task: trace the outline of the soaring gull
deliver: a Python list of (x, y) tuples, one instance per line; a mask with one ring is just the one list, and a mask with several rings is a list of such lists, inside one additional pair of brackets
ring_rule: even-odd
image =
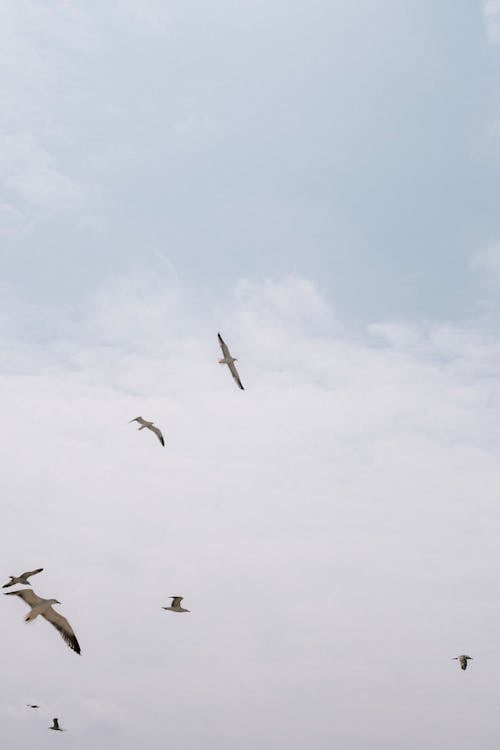
[(18, 584), (31, 585), (28, 580), (28, 578), (43, 571), (43, 567), (35, 570), (22, 573), (19, 577), (14, 576), (10, 576), (10, 582), (3, 585), (2, 587), (5, 588)]
[(184, 608), (180, 605), (184, 597), (178, 596), (171, 596), (170, 598), (172, 599), (171, 606), (167, 607), (163, 607), (163, 609), (171, 611), (180, 613), (185, 612), (190, 612), (190, 610)]
[(228, 365), (230, 371), (235, 381), (241, 390), (245, 390), (242, 384), (237, 370), (234, 363), (238, 360), (236, 358), (232, 357), (226, 344), (218, 332), (218, 338), (221, 349), (223, 354), (223, 358), (219, 360), (219, 364), (224, 364)]
[(48, 727), (52, 730), (59, 731), (64, 731), (59, 725), (59, 723), (58, 718), (53, 718), (53, 725), (50, 727)]
[(134, 422), (138, 422), (141, 426), (137, 429), (141, 430), (147, 428), (153, 432), (158, 438), (162, 446), (165, 445), (163, 436), (159, 428), (155, 427), (153, 422), (147, 421), (140, 416), (129, 421), (129, 423)]
[(458, 660), (460, 664), (462, 670), (466, 670), (467, 668), (467, 660), (470, 660), (474, 658), (467, 655), (459, 655), (461, 656), (453, 657), (453, 660)]
[(57, 629), (68, 646), (77, 653), (80, 654), (80, 647), (74, 632), (69, 623), (63, 616), (52, 608), (52, 604), (61, 604), (57, 599), (44, 599), (38, 596), (30, 589), (23, 589), (15, 592), (8, 592), (4, 595), (12, 595), (20, 597), (30, 606), (31, 610), (25, 618), (25, 622), (33, 621), (39, 614), (43, 617)]

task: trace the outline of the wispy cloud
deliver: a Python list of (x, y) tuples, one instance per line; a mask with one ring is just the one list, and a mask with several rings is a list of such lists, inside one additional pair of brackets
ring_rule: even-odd
[(32, 134), (16, 134), (11, 132), (0, 135), (0, 178), (7, 193), (13, 201), (19, 200), (24, 203), (52, 212), (63, 212), (80, 203), (84, 195), (84, 187), (60, 170), (53, 155), (39, 143), (37, 143)]
[(474, 253), (471, 257), (469, 265), (472, 270), (479, 273), (485, 282), (497, 284), (500, 280), (500, 243), (491, 243), (484, 249), (478, 252)]
[(163, 32), (168, 28), (169, 16), (168, 5), (160, 0), (118, 0), (114, 10), (115, 17), (120, 17), (126, 22), (135, 28), (150, 33), (156, 33)]
[[(152, 33), (162, 29), (165, 15), (161, 5), (153, 2), (139, 3), (129, 0), (120, 0), (97, 18), (91, 8), (77, 7), (62, 0), (42, 5), (27, 0), (7, 1), (0, 6), (0, 40), (2, 47), (2, 68), (0, 72), (0, 87), (2, 91), (2, 110), (0, 116), (0, 182), (4, 202), (16, 208), (22, 216), (34, 209), (51, 213), (63, 213), (83, 206), (91, 198), (92, 188), (75, 168), (78, 158), (67, 158), (67, 148), (72, 145), (71, 106), (85, 95), (85, 89), (79, 90), (79, 75), (73, 81), (72, 73), (85, 68), (95, 51), (104, 45), (107, 32), (125, 22), (131, 28)], [(89, 162), (101, 148), (98, 141), (84, 161)], [(121, 144), (114, 142), (108, 149), (119, 149)], [(75, 151), (80, 152), (84, 144), (80, 144)]]
[(51, 212), (65, 212), (81, 200), (85, 189), (58, 161), (53, 146), (60, 136), (66, 137), (63, 123), (59, 120), (60, 106), (55, 104), (65, 52), (86, 49), (89, 43), (88, 26), (83, 15), (65, 3), (57, 2), (54, 7), (42, 6), (25, 0), (16, 3), (10, 2), (3, 3), (0, 9), (0, 37), (3, 63), (0, 78), (3, 104), (0, 119), (0, 181), (5, 199), (22, 213), (25, 205), (30, 209), (37, 208)]
[(484, 0), (483, 5), (483, 15), (486, 27), (487, 36), (490, 41), (495, 44), (500, 42), (500, 0)]

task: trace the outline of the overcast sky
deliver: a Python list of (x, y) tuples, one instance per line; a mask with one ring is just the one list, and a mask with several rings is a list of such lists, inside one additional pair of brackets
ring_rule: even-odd
[[(239, 0), (169, 2), (158, 0), (6, 0), (0, 4), (0, 354), (2, 487), (1, 576), (44, 566), (32, 585), (40, 596), (59, 598), (83, 648), (78, 657), (44, 621), (24, 625), (25, 604), (12, 597), (1, 600), (0, 738), (6, 747), (129, 750), (143, 747), (383, 750), (497, 750), (500, 653), (500, 463), (499, 310), (500, 2), (460, 0)], [(238, 391), (227, 369), (217, 365), (219, 329), (237, 357), (245, 392)], [(127, 421), (140, 414), (162, 427), (167, 445)], [(190, 615), (163, 612), (170, 594), (183, 594)], [(462, 652), (475, 657), (464, 674), (451, 659)], [(47, 730), (54, 715), (68, 731), (60, 736)]]

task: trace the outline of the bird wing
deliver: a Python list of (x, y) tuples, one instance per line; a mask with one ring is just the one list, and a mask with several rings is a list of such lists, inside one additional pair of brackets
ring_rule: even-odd
[(145, 420), (140, 416), (129, 421), (129, 423), (131, 423), (135, 421), (141, 424), (145, 424)]
[(182, 601), (184, 597), (174, 596), (170, 598), (172, 598), (171, 607), (178, 607)]
[(153, 425), (153, 426), (149, 428), (153, 433), (155, 433), (159, 440), (162, 446), (164, 446), (165, 445), (163, 436), (160, 430), (160, 429)]
[(228, 366), (235, 381), (241, 390), (245, 390), (242, 384), (236, 367), (234, 363), (235, 362), (229, 362)]
[(77, 653), (80, 654), (81, 651), (80, 646), (74, 632), (67, 619), (57, 612), (50, 606), (45, 612), (42, 612), (42, 616), (57, 629), (68, 646)]
[(43, 571), (43, 568), (39, 568), (32, 571), (28, 571), (21, 574), (20, 578), (28, 578)]
[(17, 591), (11, 592), (7, 592), (3, 595), (19, 596), (32, 608), (44, 601), (43, 599), (35, 594), (33, 590), (29, 589), (23, 589)]
[(226, 344), (219, 333), (218, 334), (218, 338), (221, 349), (224, 356), (225, 357), (231, 357), (231, 355), (228, 348)]

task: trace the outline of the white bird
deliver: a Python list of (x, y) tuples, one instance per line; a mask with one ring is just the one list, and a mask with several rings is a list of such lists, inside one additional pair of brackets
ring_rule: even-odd
[(53, 725), (50, 727), (48, 727), (52, 730), (59, 731), (65, 731), (59, 726), (59, 722), (58, 718), (53, 718)]
[(10, 582), (3, 585), (2, 587), (5, 588), (18, 584), (31, 585), (28, 580), (28, 578), (43, 571), (43, 567), (35, 570), (22, 573), (19, 577), (13, 576), (9, 576)]
[(44, 618), (57, 629), (68, 646), (77, 653), (80, 654), (80, 646), (73, 630), (66, 618), (52, 608), (52, 604), (61, 604), (57, 599), (44, 599), (35, 594), (31, 589), (23, 589), (15, 592), (8, 592), (3, 595), (8, 595), (19, 596), (30, 606), (31, 610), (25, 618), (25, 622), (29, 622), (34, 620), (40, 615)]
[(237, 370), (234, 363), (238, 360), (236, 358), (232, 357), (226, 344), (218, 332), (218, 338), (221, 349), (223, 354), (223, 358), (219, 360), (219, 364), (224, 364), (228, 365), (230, 371), (235, 381), (241, 390), (245, 390), (242, 384)]
[(137, 429), (141, 430), (147, 428), (153, 432), (158, 438), (162, 446), (165, 445), (163, 436), (159, 428), (155, 427), (153, 422), (147, 421), (140, 416), (129, 421), (129, 423), (134, 422), (138, 422), (141, 426)]
[(178, 596), (171, 596), (170, 598), (172, 599), (171, 606), (167, 607), (163, 607), (164, 610), (167, 610), (180, 613), (185, 612), (189, 612), (191, 611), (180, 606), (180, 604), (184, 597)]
[(474, 658), (467, 655), (459, 655), (461, 656), (453, 657), (453, 660), (458, 660), (460, 664), (462, 670), (466, 670), (467, 668), (467, 660), (471, 660)]

